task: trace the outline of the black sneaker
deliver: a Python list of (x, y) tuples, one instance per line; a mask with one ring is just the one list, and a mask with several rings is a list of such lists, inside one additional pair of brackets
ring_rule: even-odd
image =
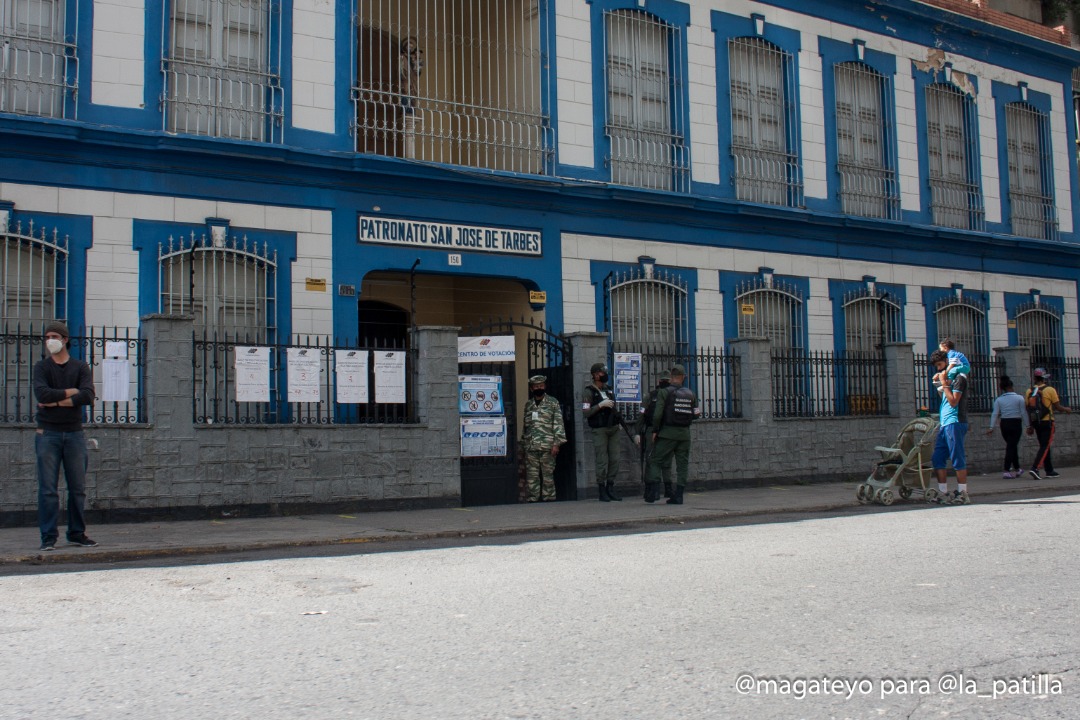
[(55, 540), (46, 540), (41, 543), (39, 550), (42, 551), (51, 551), (55, 550)]
[(1060, 477), (1060, 473), (1059, 473), (1055, 471), (1050, 471), (1052, 472), (1047, 472), (1044, 477), (1051, 478), (1053, 478)]
[(99, 544), (84, 534), (73, 536), (68, 539), (69, 544), (76, 545), (83, 547), (95, 547)]
[(1028, 474), (1035, 480), (1043, 480), (1042, 476), (1039, 474), (1037, 470), (1033, 469), (1028, 471)]

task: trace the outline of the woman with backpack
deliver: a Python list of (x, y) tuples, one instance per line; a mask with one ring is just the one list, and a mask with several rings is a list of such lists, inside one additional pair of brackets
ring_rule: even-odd
[[(1070, 414), (1072, 408), (1062, 405), (1056, 390), (1047, 383), (1051, 376), (1044, 368), (1036, 368), (1033, 373), (1033, 387), (1026, 392), (1025, 399), (1030, 421), (1027, 433), (1036, 435), (1039, 442), (1039, 449), (1029, 475), (1036, 480), (1040, 480), (1044, 477), (1058, 477), (1059, 473), (1054, 471), (1051, 456), (1051, 447), (1054, 437), (1054, 411)], [(1039, 468), (1044, 468), (1045, 476), (1039, 473)]]
[(1003, 466), (1003, 478), (1009, 479), (1021, 477), (1024, 473), (1021, 469), (1018, 451), (1018, 445), (1024, 431), (1029, 425), (1028, 414), (1026, 410), (1024, 397), (1014, 392), (1014, 384), (1007, 375), (1002, 375), (999, 380), (1000, 395), (995, 399), (989, 426), (985, 433), (991, 436), (1000, 419), (1001, 434), (1006, 444), (1006, 448)]

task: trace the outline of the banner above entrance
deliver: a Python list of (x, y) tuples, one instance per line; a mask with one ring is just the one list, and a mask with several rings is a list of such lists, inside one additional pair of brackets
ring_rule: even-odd
[(491, 226), (476, 226), (375, 216), (360, 215), (358, 222), (358, 242), (365, 243), (400, 245), (438, 249), (539, 256), (542, 254), (541, 231)]
[(515, 339), (514, 335), (501, 336), (458, 337), (458, 345), (459, 363), (496, 361), (501, 362), (515, 362)]

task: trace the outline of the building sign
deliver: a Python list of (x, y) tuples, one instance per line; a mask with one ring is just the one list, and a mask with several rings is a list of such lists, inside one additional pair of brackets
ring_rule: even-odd
[(325, 292), (327, 288), (327, 283), (326, 279), (318, 278), (305, 278), (305, 288), (307, 291), (318, 292)]
[(463, 415), (484, 414), (503, 414), (502, 387), (502, 378), (498, 376), (459, 376), (459, 413)]
[(507, 432), (506, 419), (502, 417), (460, 418), (461, 428), (461, 457), (498, 457), (505, 456), (507, 452)]
[(542, 254), (541, 231), (489, 226), (479, 226), (361, 215), (358, 222), (358, 242), (395, 245), (455, 251), (460, 250), (480, 252), (538, 256)]
[(642, 399), (641, 377), (642, 373), (642, 355), (638, 353), (614, 353), (614, 360), (615, 398), (617, 402), (629, 402), (640, 403)]
[(529, 293), (529, 302), (532, 304), (546, 304), (547, 300), (546, 295), (546, 291), (534, 291), (530, 290)]
[(751, 316), (755, 314), (755, 306), (750, 303), (742, 303), (741, 306), (741, 315)]
[(515, 337), (511, 336), (458, 337), (459, 363), (468, 362), (483, 362), (490, 361), (511, 362), (515, 361)]

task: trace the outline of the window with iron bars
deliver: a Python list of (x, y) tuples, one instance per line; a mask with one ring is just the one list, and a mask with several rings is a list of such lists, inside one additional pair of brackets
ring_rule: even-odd
[(728, 40), (731, 116), (731, 150), (734, 160), (734, 182), (738, 200), (795, 207), (803, 206), (803, 186), (798, 151), (800, 144), (794, 106), (794, 62), (791, 54), (760, 38), (742, 37)]
[(887, 99), (891, 96), (889, 79), (863, 63), (840, 63), (834, 67), (837, 146), (837, 157), (843, 213), (875, 218), (899, 219), (899, 189), (895, 170), (896, 166)]
[(1014, 235), (1039, 239), (1056, 239), (1057, 227), (1052, 188), (1052, 166), (1049, 153), (1049, 128), (1046, 114), (1025, 103), (1011, 103), (1006, 106), (1006, 131), (1012, 231)]
[(688, 291), (685, 281), (672, 273), (640, 268), (634, 268), (623, 272), (612, 273), (605, 279), (606, 322), (611, 352), (686, 353), (689, 347)]
[(1074, 132), (1076, 139), (1076, 160), (1079, 168), (1080, 166), (1080, 68), (1074, 68), (1072, 72), (1072, 90), (1074, 121)]
[(760, 279), (740, 283), (736, 291), (734, 311), (738, 318), (738, 337), (764, 337), (771, 340), (773, 350), (804, 350), (802, 325), (803, 303), (801, 295), (797, 289), (782, 283), (768, 283)]
[(239, 342), (263, 344), (274, 342), (276, 333), (276, 251), (270, 250), (266, 243), (250, 242), (247, 237), (199, 236), (192, 232), (189, 236), (170, 237), (167, 243), (159, 244), (160, 311), (167, 315), (194, 314), (196, 335), (234, 339)]
[(356, 152), (493, 170), (547, 175), (553, 173), (554, 137), (548, 109), (552, 50), (548, 34), (541, 34), (541, 19), (548, 0), (400, 0), (354, 0), (355, 73), (352, 91), (355, 114)]
[(172, 0), (165, 3), (165, 29), (162, 53), (164, 124), (166, 132), (262, 142), (281, 142), (284, 100), (280, 77), (281, 4), (270, 0)]
[[(936, 317), (938, 341), (948, 338), (955, 342), (955, 348), (969, 357), (980, 356), (984, 357), (989, 355), (989, 349), (986, 325), (986, 310), (978, 301), (968, 298), (947, 297), (940, 301), (934, 311)], [(938, 342), (934, 342), (935, 348)]]
[(929, 84), (925, 90), (926, 107), (927, 147), (931, 196), (930, 202), (934, 225), (971, 230), (984, 230), (984, 215), (982, 194), (978, 171), (977, 133), (973, 131), (977, 126), (974, 101), (953, 84)]
[(884, 343), (899, 342), (903, 340), (903, 330), (900, 304), (892, 297), (882, 290), (871, 291), (866, 288), (845, 294), (843, 305), (845, 324), (845, 353), (849, 356), (861, 354), (880, 354)]
[(675, 127), (685, 112), (682, 104), (683, 84), (679, 72), (680, 63), (673, 61), (681, 52), (681, 35), (679, 29), (634, 9), (605, 12), (607, 125), (605, 130), (610, 143), (611, 182), (618, 184), (649, 189), (688, 191), (689, 150)]
[(0, 112), (24, 114), (52, 118), (66, 118), (74, 115), (74, 99), (77, 88), (77, 47), (75, 33), (67, 33), (67, 27), (78, 28), (78, 3), (74, 0), (44, 0), (0, 0)]
[(5, 329), (40, 327), (48, 321), (67, 318), (67, 279), (69, 238), (55, 229), (49, 230), (31, 220), (11, 222), (9, 211), (0, 210), (0, 285), (0, 318)]
[(1018, 345), (1030, 348), (1033, 365), (1055, 358), (1059, 358), (1065, 355), (1061, 327), (1061, 316), (1055, 308), (1035, 303), (1025, 303), (1015, 308), (1015, 319)]

